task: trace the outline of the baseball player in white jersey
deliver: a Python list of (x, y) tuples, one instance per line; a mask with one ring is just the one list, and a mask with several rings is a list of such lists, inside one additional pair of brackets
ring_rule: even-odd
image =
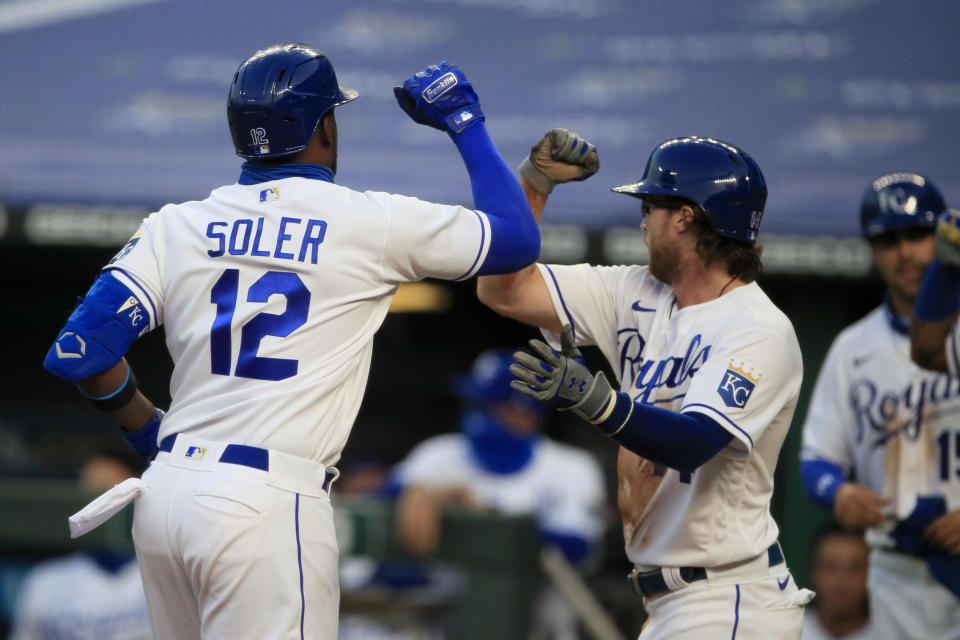
[[(515, 353), (515, 388), (568, 410), (591, 422), (621, 445), (618, 463), (619, 501), (628, 558), (636, 565), (630, 579), (644, 600), (649, 618), (640, 638), (800, 638), (804, 605), (814, 594), (794, 584), (777, 541), (778, 529), (769, 512), (776, 462), (795, 408), (802, 370), (800, 351), (792, 325), (753, 281), (761, 268), (755, 241), (767, 194), (763, 176), (751, 157), (732, 145), (705, 137), (668, 139), (653, 151), (640, 181), (613, 190), (642, 198), (643, 224), (650, 255), (649, 266), (536, 265), (509, 277), (481, 278), (478, 291), (481, 300), (499, 312), (542, 328), (556, 350), (537, 340), (530, 342), (536, 356)], [(519, 169), (536, 217), (542, 210), (552, 182), (565, 180), (586, 144), (563, 130), (553, 130), (535, 147)], [(583, 364), (575, 344), (597, 345), (619, 378), (620, 392), (613, 389), (602, 373), (593, 376)]]
[[(511, 388), (512, 351), (496, 349), (479, 354), (469, 375), (457, 377), (456, 391), (465, 401), (458, 432), (438, 435), (419, 443), (395, 470), (390, 484), (400, 492), (396, 517), (402, 539), (411, 550), (426, 556), (434, 551), (439, 540), (440, 510), (444, 505), (459, 504), (474, 508), (489, 508), (507, 515), (534, 515), (544, 544), (557, 548), (571, 565), (580, 566), (590, 556), (605, 528), (603, 476), (598, 463), (589, 453), (546, 437), (540, 431), (545, 405)], [(531, 622), (533, 635), (544, 640), (577, 639), (577, 620), (572, 607), (551, 587), (540, 590)]]
[[(238, 183), (216, 189), (204, 201), (170, 205), (149, 216), (125, 248), (110, 263), (72, 315), (50, 351), (44, 366), (59, 376), (75, 382), (94, 404), (132, 431), (128, 439), (147, 455), (160, 449), (142, 480), (123, 484), (72, 519), (79, 534), (137, 494), (133, 532), (155, 635), (159, 638), (335, 638), (338, 608), (337, 551), (328, 489), (359, 406), (370, 366), (372, 340), (400, 283), (432, 277), (454, 280), (512, 271), (536, 260), (540, 240), (522, 189), (490, 141), (476, 94), (462, 72), (449, 62), (426, 68), (394, 90), (401, 107), (416, 121), (447, 132), (461, 153), (472, 183), (477, 211), (383, 193), (359, 192), (334, 184), (338, 132), (332, 109), (357, 97), (355, 91), (340, 88), (328, 57), (307, 45), (289, 44), (263, 49), (239, 66), (230, 86), (228, 118), (237, 154), (246, 158)], [(174, 363), (170, 407), (163, 420), (139, 391), (122, 355), (137, 336), (162, 324)]]
[(869, 241), (875, 265), (889, 288), (882, 305), (840, 333), (830, 348), (817, 379), (804, 426), (801, 468), (806, 488), (815, 501), (834, 510), (838, 522), (851, 529), (866, 528), (866, 539), (871, 548), (869, 589), (876, 638), (960, 639), (960, 443), (960, 379), (920, 368), (910, 360), (909, 328), (914, 304), (925, 270), (934, 256), (934, 224), (946, 205), (930, 179), (912, 173), (894, 173), (877, 178), (866, 190), (860, 213), (863, 236)]

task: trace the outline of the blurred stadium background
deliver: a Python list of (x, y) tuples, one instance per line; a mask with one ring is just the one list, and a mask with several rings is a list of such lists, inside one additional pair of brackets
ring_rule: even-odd
[[(72, 306), (143, 216), (166, 202), (204, 198), (212, 188), (236, 180), (240, 161), (233, 154), (225, 119), (226, 89), (236, 65), (257, 49), (276, 42), (302, 41), (328, 52), (342, 85), (358, 89), (362, 97), (337, 113), (340, 132), (339, 183), (360, 190), (384, 190), (447, 203), (471, 204), (469, 181), (447, 137), (411, 122), (394, 104), (391, 87), (425, 65), (449, 58), (463, 67), (481, 95), (490, 131), (508, 163), (515, 167), (542, 133), (554, 125), (574, 129), (599, 146), (602, 170), (590, 182), (558, 188), (545, 215), (543, 261), (645, 262), (637, 201), (610, 193), (609, 187), (637, 179), (654, 144), (680, 134), (708, 135), (736, 143), (758, 159), (771, 191), (761, 233), (767, 271), (760, 283), (793, 320), (805, 352), (804, 396), (778, 469), (775, 509), (788, 559), (802, 585), (806, 582), (809, 539), (824, 515), (809, 504), (798, 483), (796, 455), (806, 399), (824, 353), (835, 333), (878, 303), (883, 292), (857, 230), (857, 206), (864, 187), (879, 174), (905, 169), (929, 175), (954, 207), (960, 200), (960, 178), (955, 157), (960, 131), (960, 5), (949, 0), (729, 0), (402, 0), (337, 2), (220, 0), (0, 0), (0, 258), (4, 311), (0, 316), (5, 369), (0, 387), (0, 480), (69, 477), (85, 452), (119, 435), (70, 388), (42, 372), (43, 355)], [(454, 428), (458, 405), (446, 382), (485, 347), (522, 345), (535, 331), (498, 317), (475, 301), (473, 284), (435, 284), (405, 292), (377, 338), (370, 387), (344, 457), (395, 463), (421, 438)], [(614, 447), (578, 422), (555, 416), (548, 425), (548, 434), (593, 450), (608, 470), (611, 501), (606, 557), (587, 579), (629, 637), (637, 635), (640, 604), (626, 593), (627, 565), (612, 503), (615, 484)], [(9, 616), (22, 572), (38, 559), (67, 548), (0, 536), (0, 621)], [(130, 355), (144, 389), (163, 407), (169, 400), (166, 385), (171, 366), (159, 331), (136, 344)], [(30, 523), (30, 502), (1, 518)]]

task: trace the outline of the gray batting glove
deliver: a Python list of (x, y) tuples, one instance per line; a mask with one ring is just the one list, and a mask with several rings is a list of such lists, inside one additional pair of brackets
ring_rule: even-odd
[(547, 132), (540, 141), (531, 147), (531, 152), (518, 167), (518, 172), (523, 179), (542, 195), (548, 195), (556, 184), (585, 180), (597, 172), (599, 168), (599, 157), (596, 147), (574, 132), (561, 128), (554, 128)]
[(950, 209), (939, 216), (935, 237), (937, 258), (940, 262), (960, 267), (960, 210)]
[(517, 379), (511, 382), (512, 388), (538, 400), (554, 405), (561, 411), (570, 410), (583, 419), (591, 422), (603, 413), (610, 402), (615, 401), (616, 394), (602, 371), (595, 376), (586, 367), (580, 352), (575, 346), (570, 325), (565, 325), (561, 334), (562, 351), (558, 353), (541, 340), (534, 339), (529, 341), (530, 347), (539, 358), (522, 351), (515, 352), (513, 356), (515, 363), (510, 366), (510, 371)]

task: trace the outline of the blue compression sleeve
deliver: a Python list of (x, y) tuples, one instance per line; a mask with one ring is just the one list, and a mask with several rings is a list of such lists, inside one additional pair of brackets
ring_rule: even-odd
[(847, 481), (846, 476), (841, 467), (832, 462), (820, 458), (801, 461), (801, 474), (803, 483), (810, 497), (818, 504), (827, 508), (833, 507), (836, 492), (841, 485)]
[(588, 541), (584, 538), (574, 535), (560, 533), (541, 528), (540, 533), (543, 541), (547, 544), (558, 548), (561, 552), (572, 565), (576, 565), (582, 562), (588, 555), (590, 548)]
[(521, 186), (496, 149), (483, 122), (478, 122), (452, 137), (462, 157), (471, 181), (475, 208), (487, 214), (491, 228), (491, 238), (489, 251), (477, 275), (503, 274), (515, 272), (535, 262), (540, 254), (540, 234)]
[(914, 312), (917, 318), (924, 321), (933, 322), (944, 320), (952, 316), (960, 306), (960, 267), (943, 263), (935, 258), (926, 273), (915, 303)]
[(683, 472), (690, 472), (701, 466), (717, 454), (733, 439), (733, 435), (717, 422), (699, 413), (680, 413), (652, 405), (632, 401), (626, 393), (617, 392), (616, 404), (608, 418), (596, 424), (599, 429), (627, 449), (653, 462)]

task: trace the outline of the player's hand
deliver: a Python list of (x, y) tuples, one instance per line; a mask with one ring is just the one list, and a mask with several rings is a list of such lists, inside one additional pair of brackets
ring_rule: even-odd
[(588, 421), (600, 414), (612, 399), (613, 392), (603, 372), (593, 375), (587, 368), (580, 352), (575, 346), (570, 325), (565, 325), (561, 334), (561, 353), (557, 352), (541, 340), (534, 339), (528, 342), (536, 356), (518, 350), (513, 356), (515, 363), (510, 366), (510, 371), (518, 379), (511, 382), (511, 387), (531, 397), (553, 405), (562, 410), (571, 410), (580, 417)]
[(518, 168), (518, 172), (525, 182), (542, 195), (548, 195), (556, 184), (585, 180), (597, 172), (599, 168), (599, 156), (595, 146), (574, 132), (561, 128), (553, 128), (546, 133), (543, 138), (531, 147), (530, 153), (522, 162)]
[(960, 555), (960, 509), (949, 512), (936, 519), (924, 530), (923, 535), (925, 541), (954, 555)]
[(960, 267), (960, 210), (949, 209), (938, 218), (935, 240), (937, 259), (943, 263)]
[(840, 486), (835, 495), (834, 502), (834, 512), (838, 522), (847, 529), (860, 529), (881, 524), (887, 520), (882, 508), (890, 503), (890, 499), (880, 496), (872, 489), (867, 486), (850, 482), (846, 482)]
[(394, 88), (394, 93), (399, 105), (415, 122), (454, 134), (459, 133), (471, 125), (484, 120), (484, 116), (479, 104), (477, 95), (472, 86), (463, 73), (455, 64), (445, 61), (437, 65), (431, 65), (404, 80), (402, 85)]

